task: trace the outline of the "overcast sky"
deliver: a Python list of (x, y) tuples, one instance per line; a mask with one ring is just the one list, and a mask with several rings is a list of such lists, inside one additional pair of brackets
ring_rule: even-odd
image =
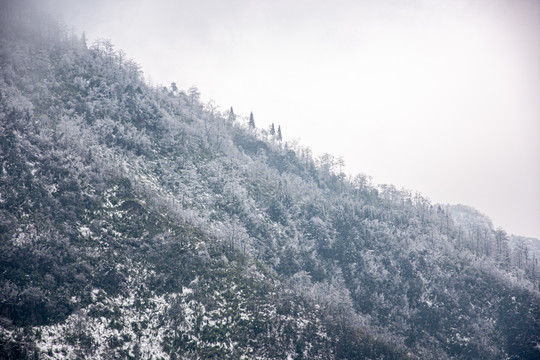
[(174, 81), (182, 90), (196, 84), (205, 100), (213, 99), (223, 110), (233, 106), (236, 113), (244, 116), (253, 110), (257, 126), (267, 128), (271, 122), (281, 125), (285, 139), (296, 139), (319, 155), (326, 153), (344, 157), (348, 174), (364, 173), (373, 177), (374, 183), (387, 183), (422, 193), (434, 202), (469, 204), (491, 217), (495, 224), (514, 234), (540, 237), (540, 0), (374, 0), (370, 1), (338, 0), (269, 0), (265, 1), (231, 0), (122, 0), (112, 1), (42, 0), (68, 24), (85, 33), (89, 39), (108, 38), (141, 66), (146, 76), (156, 83), (167, 85)]

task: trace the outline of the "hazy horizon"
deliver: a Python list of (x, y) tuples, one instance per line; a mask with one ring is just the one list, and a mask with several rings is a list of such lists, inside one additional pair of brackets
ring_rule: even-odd
[(386, 183), (420, 192), (435, 202), (469, 205), (488, 215), (494, 223), (517, 235), (540, 237), (540, 28), (540, 2), (531, 1), (391, 1), (236, 1), (222, 2), (211, 0), (195, 2), (165, 0), (147, 1), (96, 1), (44, 0), (41, 5), (81, 32), (85, 31), (88, 39), (106, 38), (141, 65), (146, 76), (167, 87), (173, 81), (183, 90), (196, 84), (205, 100), (213, 99), (224, 110), (233, 105), (236, 113), (246, 116), (253, 110), (257, 127), (266, 128), (272, 123), (281, 125), (286, 140), (296, 139), (319, 155), (326, 153), (344, 157), (348, 174), (365, 173), (376, 183)]

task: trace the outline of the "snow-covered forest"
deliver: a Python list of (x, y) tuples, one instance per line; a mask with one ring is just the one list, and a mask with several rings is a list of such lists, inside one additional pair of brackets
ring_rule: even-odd
[(159, 86), (144, 83), (140, 67), (106, 39), (87, 44), (84, 34), (73, 34), (39, 14), (4, 5), (1, 12), (0, 71), (0, 358), (177, 359), (450, 359), (536, 359), (540, 357), (540, 279), (538, 240), (509, 236), (502, 228), (494, 229), (488, 217), (468, 207), (432, 204), (426, 197), (393, 186), (372, 184), (368, 175), (348, 176), (342, 172), (340, 159), (330, 154), (315, 158), (309, 149), (286, 141), (286, 126), (276, 119), (276, 129), (259, 129), (256, 114), (234, 114), (234, 104), (202, 103), (198, 88), (178, 89), (177, 85)]

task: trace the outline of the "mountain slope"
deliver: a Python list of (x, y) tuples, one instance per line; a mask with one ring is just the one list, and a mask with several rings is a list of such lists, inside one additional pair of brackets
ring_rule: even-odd
[(186, 92), (144, 84), (138, 66), (103, 40), (88, 47), (83, 40), (57, 31), (45, 35), (16, 19), (2, 24), (0, 95), (1, 176), (0, 181), (0, 280), (1, 352), (5, 358), (100, 358), (282, 358), (310, 359), (401, 358), (501, 358), (534, 359), (540, 355), (540, 299), (535, 258), (518, 262), (519, 253), (511, 250), (507, 234), (465, 211), (435, 206), (421, 196), (387, 186), (372, 186), (364, 175), (351, 179), (336, 171), (337, 161), (329, 155), (315, 160), (307, 149), (282, 143), (262, 130), (248, 128), (245, 120), (230, 111), (222, 113), (211, 104), (202, 104), (195, 87)]

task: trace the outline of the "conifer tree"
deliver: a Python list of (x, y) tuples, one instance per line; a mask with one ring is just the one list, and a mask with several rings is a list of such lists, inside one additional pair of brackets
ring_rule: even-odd
[(256, 128), (255, 127), (255, 125), (253, 113), (251, 112), (250, 114), (249, 121), (248, 125), (250, 129)]
[(270, 130), (269, 131), (272, 136), (274, 136), (276, 132), (275, 131), (274, 123), (272, 123), (270, 127)]
[(234, 122), (236, 120), (236, 116), (233, 110), (233, 108), (231, 105), (228, 116), (228, 121), (230, 122)]
[(200, 93), (197, 87), (196, 86), (192, 86), (188, 89), (188, 93), (191, 103), (191, 107), (193, 107), (196, 102), (199, 102), (200, 98)]
[(278, 125), (277, 136), (278, 141), (281, 141), (282, 139), (282, 134), (281, 130), (280, 125)]
[(171, 85), (171, 90), (174, 95), (176, 95), (178, 92), (178, 88), (175, 82), (172, 82)]

